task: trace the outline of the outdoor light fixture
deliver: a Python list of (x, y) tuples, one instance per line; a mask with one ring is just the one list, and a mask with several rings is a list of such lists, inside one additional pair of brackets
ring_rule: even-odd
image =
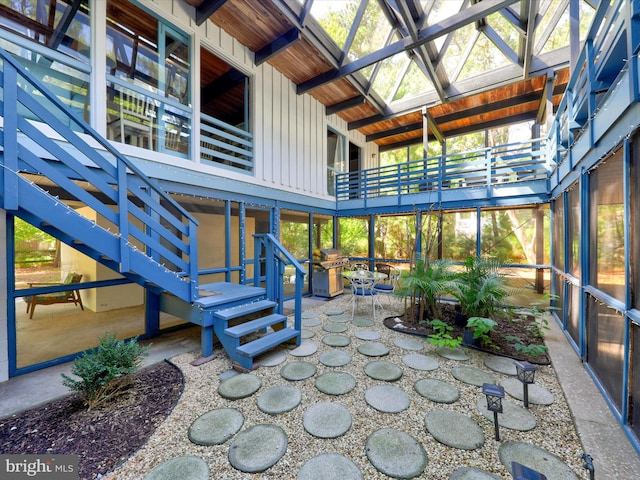
[(529, 408), (528, 395), (528, 385), (534, 383), (534, 378), (537, 367), (525, 361), (520, 362), (514, 361), (516, 367), (518, 380), (523, 383), (524, 397), (524, 404), (525, 408)]
[(482, 387), (482, 393), (486, 395), (487, 401), (487, 409), (492, 412), (493, 412), (494, 416), (495, 440), (500, 441), (499, 435), (498, 414), (503, 412), (502, 401), (504, 397), (504, 388), (500, 386), (486, 383), (484, 383)]
[(511, 464), (512, 468), (512, 473), (514, 480), (547, 480), (547, 477), (543, 474), (529, 468), (513, 460)]

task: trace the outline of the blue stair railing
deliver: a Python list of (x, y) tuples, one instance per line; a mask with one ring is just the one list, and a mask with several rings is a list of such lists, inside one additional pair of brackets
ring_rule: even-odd
[(264, 285), (268, 299), (276, 302), (275, 313), (283, 314), (284, 284), (285, 266), (293, 266), (295, 270), (294, 319), (294, 329), (299, 332), (301, 328), (302, 298), (302, 290), (306, 271), (284, 246), (271, 234), (254, 234), (254, 286)]
[[(169, 292), (190, 303), (198, 297), (197, 221), (128, 159), (119, 153), (108, 141), (72, 112), (49, 90), (8, 53), (0, 47), (0, 112), (3, 122), (0, 132), (0, 207), (25, 220), (143, 286)], [(34, 185), (34, 176), (46, 179), (46, 187)], [(71, 208), (66, 200), (81, 204), (81, 208)]]

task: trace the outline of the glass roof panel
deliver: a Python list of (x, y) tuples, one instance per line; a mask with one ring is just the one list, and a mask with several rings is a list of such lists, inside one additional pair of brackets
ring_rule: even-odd
[(396, 79), (397, 73), (403, 69), (407, 61), (407, 55), (403, 52), (401, 52), (380, 62), (380, 67), (373, 81), (373, 89), (384, 99), (388, 102), (394, 91), (394, 85), (396, 85)]
[(405, 98), (414, 97), (427, 92), (434, 90), (433, 84), (416, 63), (411, 59), (409, 66), (400, 82), (400, 84), (393, 97), (392, 101), (397, 101)]
[(343, 50), (350, 30), (352, 25), (360, 2), (356, 0), (314, 0), (311, 9), (311, 14), (338, 45)]
[[(460, 9), (463, 3), (463, 0), (435, 0), (434, 5), (427, 18), (427, 25), (431, 26), (451, 16), (460, 11)], [(444, 42), (445, 42), (446, 36), (442, 36), (438, 38), (434, 42), (439, 51), (441, 49)]]
[(379, 50), (384, 47), (392, 27), (382, 11), (378, 2), (369, 0), (361, 22), (356, 33), (353, 43), (349, 51), (348, 56), (349, 60), (354, 60)]
[(463, 66), (458, 79), (459, 80), (467, 79), (477, 75), (483, 74), (511, 63), (508, 59), (485, 34), (481, 34), (478, 38), (469, 56)]
[(473, 24), (469, 24), (455, 31), (452, 40), (443, 56), (443, 64), (450, 80), (455, 81), (460, 67), (463, 63), (465, 58), (466, 52), (471, 49), (472, 45), (471, 44), (474, 40), (476, 36), (476, 32)]
[(487, 22), (500, 36), (510, 47), (514, 52), (518, 52), (520, 37), (516, 29), (511, 22), (510, 22), (499, 12), (497, 12), (487, 17)]

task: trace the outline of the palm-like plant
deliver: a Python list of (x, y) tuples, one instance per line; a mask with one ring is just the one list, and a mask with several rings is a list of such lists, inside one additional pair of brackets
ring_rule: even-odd
[(438, 298), (451, 290), (454, 286), (454, 275), (451, 269), (451, 262), (446, 260), (440, 260), (428, 261), (418, 261), (414, 267), (403, 275), (397, 291), (398, 294), (403, 296), (411, 302), (407, 311), (410, 316), (410, 320), (417, 319), (424, 319), (426, 314), (439, 319), (441, 314), (438, 302)]

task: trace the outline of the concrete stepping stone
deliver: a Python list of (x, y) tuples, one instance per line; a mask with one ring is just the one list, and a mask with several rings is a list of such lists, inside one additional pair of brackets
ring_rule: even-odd
[(143, 480), (174, 480), (178, 478), (187, 478), (191, 480), (208, 480), (210, 475), (209, 467), (206, 461), (200, 457), (190, 456), (181, 456), (166, 461), (156, 467), (147, 474)]
[(364, 478), (357, 466), (349, 459), (341, 455), (333, 453), (326, 453), (313, 458), (306, 462), (299, 471), (296, 480), (324, 480), (329, 479), (352, 480), (363, 480)]
[(373, 466), (382, 473), (391, 477), (408, 479), (416, 477), (424, 471), (428, 462), (428, 456), (422, 445), (414, 438), (405, 432), (388, 428), (384, 428), (375, 431), (366, 438), (366, 451), (367, 457)]
[(313, 317), (315, 318), (303, 318), (301, 322), (302, 327), (307, 327), (307, 328), (319, 326), (322, 323), (320, 319)]
[(406, 350), (419, 351), (424, 348), (424, 341), (411, 338), (400, 337), (395, 339), (394, 340), (394, 344), (398, 347)]
[(303, 417), (303, 428), (310, 434), (319, 438), (336, 438), (346, 433), (350, 428), (352, 424), (352, 417), (348, 409), (340, 404), (328, 402), (322, 402), (314, 405), (305, 411)]
[(362, 354), (367, 356), (374, 357), (378, 357), (388, 355), (390, 350), (384, 344), (377, 342), (368, 342), (358, 346), (357, 351)]
[(402, 368), (388, 361), (373, 361), (366, 364), (364, 368), (365, 373), (370, 377), (376, 380), (387, 381), (395, 381), (401, 378), (403, 374)]
[(429, 371), (436, 370), (439, 366), (439, 362), (434, 358), (426, 355), (420, 354), (408, 354), (402, 357), (403, 363), (413, 369), (424, 371)]
[[(228, 456), (228, 460), (233, 467), (243, 472), (253, 473), (262, 472), (275, 464), (285, 453), (287, 449), (288, 441), (286, 434), (279, 426), (267, 424), (260, 424), (249, 428), (239, 433), (230, 446)], [(175, 478), (190, 478), (183, 475)]]
[(484, 365), (488, 368), (498, 373), (515, 376), (517, 372), (513, 359), (507, 357), (503, 357), (495, 355), (491, 355), (486, 357), (484, 361)]
[(343, 372), (327, 372), (321, 375), (316, 379), (315, 386), (320, 392), (332, 395), (341, 395), (350, 392), (356, 386), (356, 379), (350, 374)]
[(346, 365), (350, 363), (352, 359), (351, 354), (342, 350), (333, 349), (322, 353), (319, 357), (319, 361), (324, 365), (330, 367), (338, 367)]
[(286, 353), (282, 350), (275, 350), (266, 353), (256, 358), (255, 361), (259, 363), (260, 366), (267, 367), (271, 367), (276, 366), (286, 361)]
[[(554, 397), (552, 393), (546, 389), (534, 383), (528, 386), (528, 401), (530, 404), (547, 405), (551, 405), (554, 401)], [(524, 391), (523, 384), (516, 378), (507, 378), (502, 381), (501, 384), (509, 395), (519, 400), (524, 401)]]
[(368, 330), (360, 330), (355, 332), (355, 337), (359, 339), (364, 340), (370, 341), (373, 340), (377, 340), (381, 338), (381, 334), (379, 332)]
[(260, 378), (253, 374), (239, 374), (221, 382), (218, 388), (218, 392), (222, 397), (230, 400), (234, 400), (244, 398), (250, 396), (258, 390), (261, 386), (262, 382)]
[(269, 388), (263, 391), (258, 397), (257, 402), (257, 406), (259, 410), (265, 413), (273, 415), (281, 414), (292, 410), (300, 404), (302, 397), (300, 389), (290, 385), (277, 385)]
[(302, 361), (296, 361), (288, 364), (282, 367), (280, 371), (280, 375), (287, 380), (292, 381), (298, 381), (306, 379), (312, 377), (317, 371), (317, 366), (313, 363)]
[(368, 405), (375, 409), (384, 413), (397, 413), (407, 409), (410, 405), (410, 398), (405, 392), (396, 386), (386, 385), (377, 385), (369, 388), (365, 393), (365, 400)]
[(328, 332), (331, 333), (342, 333), (348, 330), (348, 326), (344, 324), (340, 323), (335, 323), (331, 322), (323, 326), (323, 330)]
[(426, 378), (415, 381), (414, 388), (418, 394), (434, 402), (449, 404), (454, 403), (459, 399), (460, 394), (457, 388), (453, 385), (447, 382), (433, 378)]
[(449, 480), (501, 480), (501, 477), (495, 475), (480, 469), (473, 467), (460, 467), (453, 472), (449, 478)]
[(306, 311), (308, 312), (302, 312), (301, 315), (301, 319), (313, 319), (317, 318), (319, 314), (316, 312), (312, 312)]
[(425, 426), (428, 431), (438, 442), (451, 447), (466, 450), (473, 450), (484, 446), (484, 435), (482, 430), (474, 420), (467, 416), (460, 413), (448, 410), (433, 410), (425, 415)]
[(313, 354), (317, 351), (318, 347), (316, 343), (308, 341), (302, 341), (299, 346), (289, 351), (289, 354), (298, 357), (309, 356)]
[(312, 330), (302, 328), (301, 331), (301, 338), (302, 340), (311, 338), (315, 336), (315, 332), (311, 331)]
[[(511, 401), (504, 399), (502, 403), (503, 408), (503, 412), (497, 416), (499, 425), (511, 430), (524, 431), (528, 431), (534, 429), (536, 425), (536, 417), (527, 409)], [(477, 408), (484, 417), (493, 423), (494, 419), (493, 413), (487, 409), (487, 405), (486, 398), (482, 398), (477, 401)]]
[(535, 445), (521, 442), (505, 441), (499, 448), (498, 453), (501, 463), (511, 472), (511, 463), (515, 461), (546, 476), (550, 480), (577, 480), (578, 478), (569, 466), (562, 461), (559, 457)]
[(474, 367), (462, 366), (451, 368), (451, 373), (456, 379), (465, 383), (481, 387), (484, 383), (495, 384), (496, 382), (496, 377), (485, 371)]
[(343, 347), (348, 346), (351, 342), (350, 338), (343, 335), (335, 335), (328, 335), (323, 337), (322, 342), (327, 345), (333, 347)]
[(435, 350), (437, 354), (441, 356), (450, 360), (461, 361), (467, 361), (471, 358), (466, 351), (462, 348), (458, 347), (452, 348), (444, 347), (440, 347)]
[(220, 381), (222, 382), (228, 379), (236, 376), (240, 374), (241, 373), (233, 369), (229, 369), (221, 373), (219, 376)]
[(328, 319), (330, 322), (339, 323), (346, 323), (352, 320), (351, 319), (350, 317), (345, 315), (335, 315), (333, 316), (329, 316)]
[(225, 442), (240, 430), (244, 422), (244, 416), (239, 410), (232, 408), (223, 408), (210, 411), (197, 418), (190, 426), (188, 432), (188, 437), (190, 441), (198, 445), (208, 446), (221, 444)]
[(375, 323), (374, 321), (370, 319), (360, 318), (355, 318), (351, 320), (351, 323), (355, 326), (364, 328), (368, 327), (372, 327)]
[(341, 315), (345, 312), (344, 311), (343, 309), (338, 309), (332, 308), (330, 309), (326, 309), (322, 312), (326, 315), (329, 316), (334, 316)]

